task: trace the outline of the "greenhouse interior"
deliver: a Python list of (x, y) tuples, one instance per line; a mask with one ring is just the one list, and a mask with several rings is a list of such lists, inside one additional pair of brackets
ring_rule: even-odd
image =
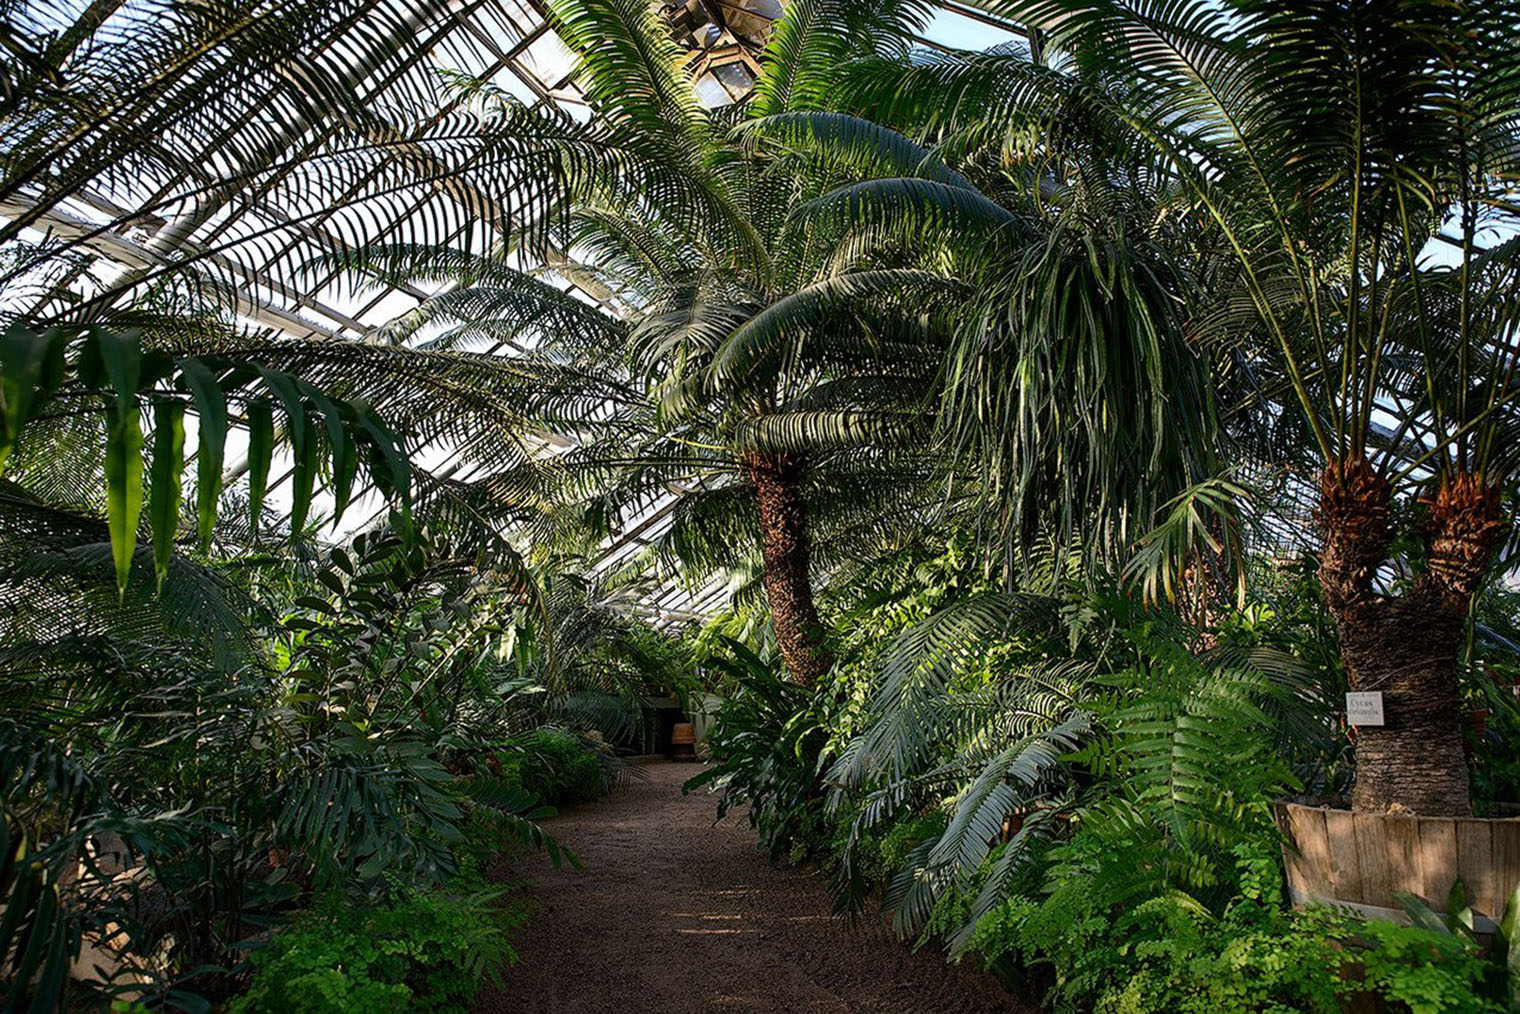
[(534, 1014), (983, 1014), (1501, 1014), (1520, 1005), (1520, 0), (0, 0), (0, 1014)]

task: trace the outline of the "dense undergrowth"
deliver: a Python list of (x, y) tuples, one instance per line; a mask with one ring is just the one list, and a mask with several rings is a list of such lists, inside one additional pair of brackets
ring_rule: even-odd
[[(486, 873), (502, 852), (546, 849), (556, 866), (580, 861), (538, 825), (556, 806), (598, 798), (625, 774), (608, 738), (642, 736), (640, 692), (672, 674), (627, 664), (624, 640), (645, 646), (635, 655), (647, 665), (650, 633), (621, 619), (598, 619), (582, 585), (560, 596), (530, 592), (514, 572), (491, 571), (488, 558), (439, 536), (379, 530), (305, 558), (282, 552), (211, 556), (193, 564), (200, 581), (192, 612), (176, 617), (151, 593), (115, 604), (108, 555), (57, 559), (33, 577), (67, 582), (74, 598), (47, 595), (32, 612), (23, 597), (5, 654), (11, 674), (1, 685), (0, 787), (6, 815), (0, 953), (13, 947), (32, 989), (10, 991), (6, 1010), (90, 1009), (114, 996), (153, 1010), (264, 1012), (462, 1011), (481, 982), (508, 962), (526, 911), (516, 894), (488, 884)], [(533, 638), (547, 623), (575, 621), (593, 635), (551, 657)], [(225, 621), (216, 638), (198, 638), (195, 624)], [(60, 623), (59, 604), (78, 611)]]
[[(1481, 943), (1456, 920), (1448, 926), (1417, 905), (1413, 927), (1365, 921), (1327, 909), (1293, 910), (1287, 902), (1273, 803), (1287, 797), (1335, 798), (1351, 776), (1347, 732), (1332, 719), (1339, 679), (1313, 579), (1294, 569), (1262, 575), (1262, 599), (1250, 610), (1230, 610), (1207, 630), (1190, 626), (1169, 609), (1147, 607), (1121, 585), (1047, 583), (1043, 595), (993, 591), (959, 541), (890, 562), (835, 596), (838, 664), (815, 690), (787, 682), (755, 649), (717, 639), (715, 668), (744, 673), (708, 741), (714, 765), (690, 785), (716, 784), (721, 810), (745, 802), (763, 845), (778, 860), (814, 862), (832, 873), (840, 910), (883, 909), (900, 935), (992, 969), (1012, 987), (1058, 1011), (1127, 1014), (1342, 1011), (1370, 998), (1420, 1014), (1511, 1010), (1517, 985), (1505, 972), (1506, 939)], [(1474, 783), (1506, 791), (1515, 707), (1491, 691), (1495, 672), (1514, 662), (1500, 637), (1475, 641), (1468, 677), (1470, 702), (1504, 709), (1473, 744)], [(1488, 601), (1486, 618), (1502, 627), (1510, 605), (1501, 595)]]

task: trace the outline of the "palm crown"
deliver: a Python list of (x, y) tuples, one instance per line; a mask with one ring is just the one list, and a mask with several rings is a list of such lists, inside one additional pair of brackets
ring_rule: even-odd
[[(1052, 43), (1076, 53), (1101, 76), (1066, 75), (1057, 85), (1145, 146), (1176, 183), (1175, 214), (1192, 217), (1218, 253), (1211, 291), (1189, 326), (1251, 381), (1241, 400), (1236, 436), (1250, 444), (1263, 417), (1306, 435), (1310, 459), (1321, 469), (1318, 518), (1324, 545), (1320, 574), (1354, 684), (1385, 693), (1391, 727), (1365, 729), (1359, 745), (1357, 805), (1381, 808), (1395, 801), (1427, 813), (1467, 805), (1458, 725), (1454, 660), (1469, 606), (1504, 538), (1501, 499), (1515, 481), (1516, 462), (1506, 438), (1515, 421), (1514, 245), (1490, 239), (1513, 224), (1514, 139), (1520, 50), (1515, 47), (1515, 11), (1510, 4), (1272, 4), (1243, 3), (1021, 3), (1004, 5), (1012, 14), (1052, 28)], [(1414, 494), (1428, 506), (1415, 573), (1404, 594), (1392, 595), (1380, 574), (1394, 549), (1394, 496)], [(1052, 86), (1032, 77), (1017, 95), (1026, 103)]]
[[(446, 249), (421, 254), (423, 273), (453, 264), (459, 285), (396, 324), (400, 330), (445, 326), (440, 342), (534, 333), (525, 364), (585, 365), (586, 384), (609, 394), (599, 412), (545, 420), (573, 431), (580, 445), (562, 459), (586, 481), (599, 473), (602, 495), (621, 505), (684, 491), (664, 547), (690, 564), (738, 563), (750, 555), (756, 531), (779, 644), (793, 676), (809, 682), (828, 666), (810, 583), (810, 526), (826, 525), (831, 540), (859, 532), (891, 497), (911, 509), (927, 467), (906, 450), (905, 437), (925, 432), (942, 328), (957, 287), (941, 272), (910, 266), (866, 246), (857, 254), (848, 232), (794, 216), (794, 210), (872, 172), (954, 175), (937, 158), (900, 135), (847, 116), (795, 110), (816, 92), (819, 66), (845, 49), (874, 53), (912, 12), (864, 13), (845, 3), (794, 10), (771, 39), (755, 100), (742, 117), (703, 109), (656, 12), (642, 4), (575, 3), (556, 9), (561, 35), (578, 57), (587, 95), (619, 158), (578, 167), (567, 184), (563, 213), (550, 215), (539, 254), (583, 285), (607, 294), (619, 319), (582, 309), (555, 288), (496, 261), (480, 265)], [(418, 251), (373, 248), (356, 252), (349, 263), (390, 280), (418, 272)], [(859, 37), (840, 39), (819, 26), (835, 14), (861, 23)]]

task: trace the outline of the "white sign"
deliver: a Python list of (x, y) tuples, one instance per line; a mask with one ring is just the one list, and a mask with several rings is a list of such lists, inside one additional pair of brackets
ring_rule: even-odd
[(1381, 726), (1385, 724), (1382, 692), (1377, 691), (1369, 692), (1347, 692), (1346, 697), (1346, 710), (1348, 723), (1354, 726)]

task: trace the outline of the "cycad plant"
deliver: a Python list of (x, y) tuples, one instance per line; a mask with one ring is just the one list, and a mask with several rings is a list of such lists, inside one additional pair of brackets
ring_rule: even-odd
[(1089, 3), (1052, 1), (1004, 4), (1015, 17), (1049, 28), (1051, 44), (1118, 86), (1083, 86), (1071, 75), (1060, 86), (1077, 87), (1091, 108), (1131, 129), (1165, 160), (1181, 192), (1173, 210), (1209, 233), (1228, 264), (1213, 305), (1192, 308), (1196, 334), (1225, 344), (1255, 382), (1250, 396), (1269, 416), (1294, 420), (1319, 471), (1320, 578), (1354, 689), (1382, 693), (1386, 724), (1357, 729), (1356, 808), (1470, 813), (1455, 665), (1470, 607), (1504, 546), (1510, 496), (1520, 464), (1512, 450), (1520, 337), (1515, 325), (1518, 246), (1506, 238), (1517, 221), (1513, 190), (1520, 69), (1520, 7), (1506, 2), (1292, 3)]
[[(197, 529), (206, 538), (226, 479), (246, 477), (256, 522), (278, 444), (288, 445), (292, 528), (302, 529), (319, 485), (334, 492), (333, 515), (373, 488), (405, 500), (412, 484), (405, 459), (427, 444), (463, 445), (487, 431), (495, 461), (524, 461), (522, 406), (536, 383), (497, 357), (435, 354), (342, 340), (282, 305), (311, 249), (438, 238), (464, 221), (502, 226), (515, 215), (531, 220), (562, 165), (586, 154), (590, 136), (514, 107), (493, 121), (460, 112), (425, 57), (455, 21), (441, 5), (214, 2), (187, 6), (150, 0), (84, 4), (31, 0), (8, 7), (0, 107), (0, 376), (0, 469), (24, 427), (40, 426), (56, 439), (84, 438), (90, 412), (108, 415), (111, 423), (95, 432), (119, 581), (125, 581), (140, 516), (150, 521), (160, 579), (176, 541), (182, 470), (194, 459)], [(425, 496), (460, 501), (470, 492), (431, 482)], [(248, 460), (223, 451), (239, 428), (247, 433)]]
[[(0, 282), (41, 314), (69, 287), (86, 282), (82, 311), (113, 305), (125, 294), (165, 277), (194, 275), (257, 316), (262, 312), (254, 285), (277, 286), (300, 257), (298, 241), (319, 225), (341, 243), (436, 236), (433, 229), (468, 191), (484, 215), (505, 216), (532, 205), (532, 193), (554, 174), (565, 153), (532, 129), (549, 121), (524, 117), (509, 135), (453, 109), (442, 96), (437, 75), (422, 59), (454, 22), (446, 4), (296, 2), (275, 6), (232, 0), (185, 5), (159, 0), (125, 0), (83, 4), (60, 0), (26, 0), (6, 8), (6, 65), (0, 83), (0, 243), (6, 251)], [(112, 272), (91, 263), (103, 247), (127, 257), (128, 271)], [(129, 230), (146, 230), (141, 246), (118, 235)]]
[(763, 56), (756, 96), (742, 111), (703, 109), (657, 10), (637, 0), (567, 0), (554, 6), (556, 28), (574, 54), (597, 128), (620, 157), (569, 167), (563, 206), (543, 228), (554, 270), (605, 296), (617, 319), (577, 309), (572, 298), (496, 259), (463, 259), (458, 252), (373, 247), (346, 258), (352, 266), (389, 280), (429, 273), (447, 273), (460, 284), (396, 323), (396, 335), (449, 324), (439, 341), (494, 340), (536, 332), (524, 359), (585, 371), (584, 389), (603, 392), (601, 410), (557, 420), (580, 444), (558, 460), (579, 479), (578, 495), (597, 476), (605, 515), (676, 494), (675, 526), (661, 548), (697, 565), (743, 563), (757, 543), (780, 653), (792, 680), (811, 684), (831, 665), (812, 589), (817, 540), (879, 539), (884, 519), (930, 505), (924, 444), (943, 339), (940, 323), (964, 289), (943, 273), (873, 248), (859, 253), (846, 230), (791, 212), (839, 185), (872, 175), (955, 176), (936, 156), (898, 134), (851, 117), (813, 112), (835, 60), (896, 45), (920, 11), (912, 5), (879, 9), (833, 0), (794, 4), (778, 24)]
[[(1046, 853), (1078, 829), (1124, 840), (1098, 864), (1105, 895), (1081, 900), (1102, 910), (1177, 887), (1216, 907), (1228, 900), (1219, 890), (1232, 845), (1272, 841), (1270, 806), (1274, 794), (1294, 784), (1282, 755), (1318, 738), (1324, 710), (1305, 667), (1279, 651), (1225, 647), (1195, 657), (1182, 646), (1189, 636), (1173, 613), (1142, 609), (1139, 600), (1104, 594), (1066, 603), (1046, 595), (987, 592), (964, 597), (906, 629), (891, 641), (851, 731), (828, 757), (827, 781), (853, 818), (843, 852), (843, 885), (854, 894), (873, 885), (855, 881), (863, 846), (896, 829), (908, 843), (883, 896), (899, 934), (944, 934), (955, 949), (967, 947), (982, 918), (1046, 877)], [(1072, 894), (1060, 886), (1052, 910), (1073, 903)], [(1084, 874), (1077, 896), (1096, 887)]]

